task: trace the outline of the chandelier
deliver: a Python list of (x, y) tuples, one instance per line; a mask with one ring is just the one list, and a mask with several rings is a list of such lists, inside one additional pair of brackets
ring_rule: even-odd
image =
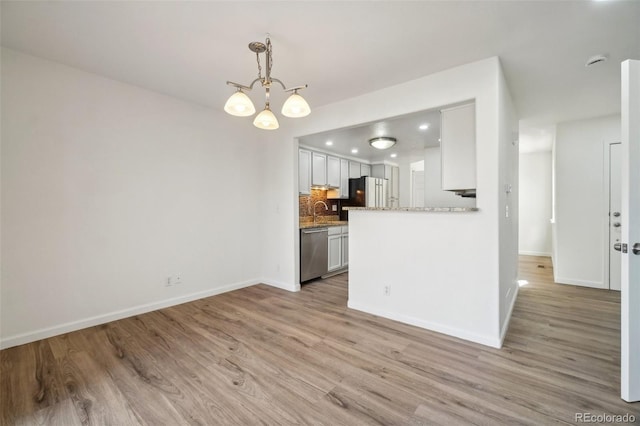
[[(227, 84), (236, 88), (236, 92), (230, 96), (225, 105), (224, 110), (231, 115), (243, 117), (250, 116), (254, 114), (256, 110), (251, 100), (244, 91), (251, 91), (253, 87), (258, 81), (265, 88), (266, 96), (265, 107), (254, 119), (253, 124), (259, 128), (269, 130), (274, 130), (280, 127), (277, 119), (270, 108), (270, 90), (273, 83), (279, 83), (285, 92), (293, 92), (284, 103), (281, 112), (284, 116), (294, 118), (303, 117), (309, 115), (310, 111), (310, 107), (304, 98), (298, 94), (298, 90), (305, 89), (307, 85), (286, 88), (282, 81), (271, 76), (271, 69), (273, 64), (272, 53), (272, 46), (268, 33), (265, 43), (259, 42), (253, 42), (248, 45), (249, 49), (256, 54), (256, 58), (258, 67), (258, 77), (248, 86), (233, 82), (227, 80)], [(262, 73), (262, 67), (260, 61), (260, 54), (265, 53), (265, 73), (263, 77)]]

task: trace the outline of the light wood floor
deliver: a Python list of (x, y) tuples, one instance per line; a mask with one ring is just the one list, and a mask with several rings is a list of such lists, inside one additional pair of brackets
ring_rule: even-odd
[(576, 411), (597, 414), (633, 414), (640, 422), (640, 404), (628, 404), (619, 399), (619, 293), (553, 284), (550, 264), (547, 258), (522, 257), (520, 277), (529, 281), (520, 291), (504, 348), (497, 350), (347, 309), (347, 274), (305, 285), (300, 293), (291, 293), (261, 285), (1, 351), (0, 424), (99, 425), (265, 424), (386, 425), (527, 424), (538, 425), (574, 423)]

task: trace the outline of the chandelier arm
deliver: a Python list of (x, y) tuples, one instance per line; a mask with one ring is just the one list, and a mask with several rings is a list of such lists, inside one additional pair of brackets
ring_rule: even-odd
[(284, 91), (287, 92), (295, 91), (303, 89), (308, 87), (308, 85), (306, 84), (302, 85), (289, 88), (284, 88), (283, 86)]
[(252, 90), (253, 83), (250, 87), (241, 84), (230, 81), (227, 81), (226, 84), (229, 85), (233, 86), (239, 89), (244, 89), (248, 91)]
[(287, 91), (286, 90), (286, 88), (283, 82), (280, 80), (276, 78), (271, 78), (271, 82), (276, 82), (280, 84), (282, 86), (283, 90)]
[(256, 84), (254, 83), (261, 82), (262, 84), (263, 80), (262, 78), (256, 78), (256, 79), (252, 81), (249, 87), (252, 88)]

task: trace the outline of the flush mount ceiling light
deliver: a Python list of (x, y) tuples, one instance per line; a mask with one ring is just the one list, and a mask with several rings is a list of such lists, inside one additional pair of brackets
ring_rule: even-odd
[(382, 150), (388, 149), (395, 145), (397, 141), (395, 138), (389, 137), (378, 137), (369, 140), (369, 144), (373, 147), (377, 149)]
[[(257, 127), (262, 129), (271, 130), (277, 129), (279, 125), (277, 118), (270, 109), (270, 90), (273, 83), (279, 83), (285, 92), (293, 92), (285, 102), (282, 108), (281, 112), (284, 116), (294, 118), (303, 117), (309, 115), (310, 111), (310, 107), (304, 98), (296, 92), (307, 87), (307, 85), (286, 88), (283, 82), (278, 79), (271, 76), (271, 69), (273, 64), (272, 55), (272, 47), (268, 33), (265, 43), (259, 42), (253, 42), (248, 45), (250, 50), (256, 54), (258, 69), (258, 77), (248, 86), (233, 82), (227, 80), (227, 84), (237, 88), (236, 92), (228, 99), (223, 109), (231, 115), (243, 117), (250, 116), (254, 114), (256, 110), (250, 98), (245, 94), (243, 90), (248, 91), (252, 90), (253, 86), (258, 82), (265, 88), (266, 95), (265, 107), (255, 118), (253, 124)], [(260, 61), (260, 54), (265, 53), (265, 76), (262, 75), (262, 67)]]
[(599, 54), (593, 56), (589, 58), (585, 64), (585, 67), (589, 67), (602, 62), (606, 62), (608, 59), (608, 55), (604, 54)]

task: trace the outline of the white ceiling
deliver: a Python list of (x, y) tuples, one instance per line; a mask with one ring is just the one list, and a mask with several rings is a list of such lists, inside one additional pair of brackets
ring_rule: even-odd
[[(220, 110), (232, 90), (224, 84), (228, 79), (247, 84), (257, 76), (254, 54), (246, 48), (250, 41), (264, 41), (266, 32), (270, 32), (274, 51), (273, 75), (289, 86), (309, 83), (303, 94), (313, 108), (491, 56), (500, 57), (523, 127), (535, 130), (557, 122), (616, 113), (620, 111), (620, 62), (629, 58), (640, 59), (640, 0), (582, 1), (343, 1), (257, 2), (233, 1), (47, 2), (1, 1), (1, 45)], [(609, 61), (587, 69), (584, 65), (588, 57), (601, 53), (609, 54)], [(279, 106), (285, 98), (277, 88), (271, 101)], [(261, 104), (262, 90), (250, 94), (257, 105)]]

